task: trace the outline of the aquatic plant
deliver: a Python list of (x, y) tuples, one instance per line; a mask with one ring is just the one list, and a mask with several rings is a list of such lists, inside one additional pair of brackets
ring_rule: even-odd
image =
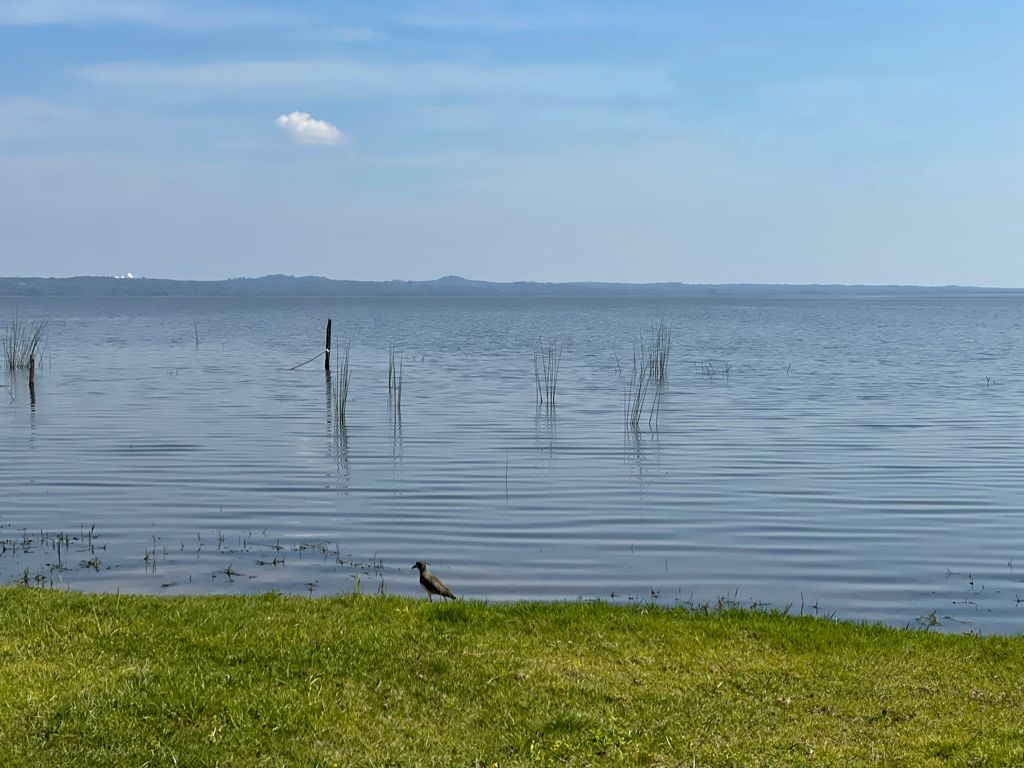
[(671, 346), (671, 331), (662, 321), (652, 333), (652, 343), (650, 351), (649, 365), (653, 379), (660, 384), (667, 382), (669, 357)]
[(671, 330), (662, 322), (657, 327), (652, 329), (650, 341), (641, 333), (633, 348), (633, 362), (630, 383), (624, 394), (624, 420), (627, 427), (632, 430), (638, 430), (650, 395), (650, 405), (647, 411), (649, 428), (656, 429), (660, 412), (660, 407), (664, 388), (668, 381), (669, 359), (671, 348)]
[(389, 350), (388, 389), (388, 397), (389, 407), (391, 407), (395, 418), (400, 418), (402, 395), (404, 380), (404, 355), (399, 355), (396, 362), (396, 357), (393, 344)]
[(695, 363), (695, 369), (697, 373), (713, 381), (716, 376), (724, 376), (728, 381), (731, 371), (731, 364), (726, 362), (719, 368), (714, 361), (708, 360), (702, 360)]
[(3, 340), (4, 363), (7, 369), (12, 372), (19, 369), (28, 369), (33, 356), (37, 357), (45, 339), (46, 321), (23, 322), (16, 315), (10, 322)]
[(642, 335), (633, 350), (633, 362), (630, 383), (624, 394), (624, 419), (627, 426), (634, 431), (639, 429), (649, 383), (648, 368), (644, 359), (644, 341)]
[(337, 378), (332, 384), (333, 401), (335, 418), (334, 423), (337, 428), (346, 427), (347, 402), (349, 394), (351, 377), (350, 372), (350, 348), (347, 346), (343, 357), (339, 359)]
[(546, 404), (549, 409), (553, 409), (556, 401), (557, 383), (562, 353), (562, 347), (552, 342), (545, 343), (541, 341), (534, 351), (534, 376), (537, 401), (537, 405)]
[(652, 332), (652, 341), (649, 351), (648, 366), (649, 376), (654, 386), (654, 392), (648, 420), (649, 427), (657, 428), (658, 419), (663, 391), (668, 380), (669, 358), (671, 347), (671, 331), (662, 321)]

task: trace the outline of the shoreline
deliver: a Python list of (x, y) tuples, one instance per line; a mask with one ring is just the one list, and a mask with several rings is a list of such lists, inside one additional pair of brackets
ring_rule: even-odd
[(443, 765), (712, 765), (1007, 764), (1024, 760), (1024, 731), (1016, 714), (1024, 698), (1024, 637), (954, 635), (740, 609), (697, 610), (588, 603), (431, 603), (422, 599), (350, 595), (311, 599), (276, 595), (179, 597), (67, 592), (4, 586), (0, 591), (0, 752), (4, 765)]

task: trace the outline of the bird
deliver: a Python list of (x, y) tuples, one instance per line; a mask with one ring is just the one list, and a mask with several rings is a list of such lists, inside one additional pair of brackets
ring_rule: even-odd
[(456, 597), (442, 580), (428, 571), (427, 564), (422, 561), (418, 561), (411, 567), (419, 571), (419, 583), (428, 594), (428, 598), (432, 601), (432, 597), (436, 595), (440, 596), (446, 600), (449, 599), (456, 600)]

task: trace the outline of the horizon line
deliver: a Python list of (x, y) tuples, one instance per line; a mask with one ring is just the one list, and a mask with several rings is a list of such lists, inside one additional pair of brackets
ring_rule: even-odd
[(1024, 286), (996, 286), (954, 283), (905, 283), (781, 282), (687, 282), (679, 280), (643, 281), (587, 280), (583, 279), (565, 280), (541, 280), (533, 279), (495, 280), (471, 278), (450, 274), (435, 278), (334, 278), (321, 275), (300, 275), (277, 273), (251, 276), (243, 275), (221, 278), (153, 277), (126, 273), (121, 275), (64, 275), (36, 276), (0, 275), (0, 281), (30, 280), (35, 281), (64, 280), (116, 280), (120, 282), (139, 282), (154, 281), (184, 283), (224, 283), (233, 281), (278, 279), (293, 280), (315, 280), (338, 283), (378, 284), (401, 283), (459, 283), (485, 285), (592, 286), (625, 286), (636, 287), (677, 286), (695, 288), (757, 287), (774, 288), (824, 288), (947, 289), (1001, 291), (1024, 291)]

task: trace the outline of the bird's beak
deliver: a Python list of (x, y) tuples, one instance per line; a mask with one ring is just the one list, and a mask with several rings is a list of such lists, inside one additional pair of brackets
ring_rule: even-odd
[(417, 567), (418, 566), (415, 565), (411, 566), (411, 569), (416, 569)]

